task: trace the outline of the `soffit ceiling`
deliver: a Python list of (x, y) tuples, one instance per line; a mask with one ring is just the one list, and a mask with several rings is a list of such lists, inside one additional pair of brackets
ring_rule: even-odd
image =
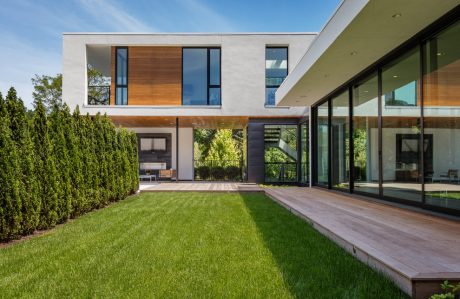
[(307, 51), (305, 55), (276, 92), (277, 104), (281, 106), (310, 106), (327, 95), (410, 38), (430, 24), (460, 4), (459, 0), (445, 0), (441, 1), (423, 0), (407, 0), (363, 1), (345, 0)]

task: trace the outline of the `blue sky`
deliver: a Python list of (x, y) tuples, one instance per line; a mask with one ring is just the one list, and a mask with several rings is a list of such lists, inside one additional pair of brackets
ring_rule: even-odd
[(341, 0), (309, 0), (265, 1), (235, 0), (228, 1), (218, 0), (140, 0), (136, 1), (104, 0), (0, 0), (0, 90), (4, 95), (10, 86), (14, 86), (26, 104), (30, 106), (32, 99), (32, 89), (31, 78), (36, 74), (54, 75), (61, 72), (62, 32), (284, 32), (288, 31), (299, 32), (319, 32), (339, 4)]

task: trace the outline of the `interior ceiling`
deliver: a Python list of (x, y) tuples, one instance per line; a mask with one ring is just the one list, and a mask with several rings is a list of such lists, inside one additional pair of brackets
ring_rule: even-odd
[[(459, 4), (459, 0), (445, 0), (441, 1), (423, 0), (386, 0), (384, 1), (369, 1), (330, 45), (308, 69), (297, 69), (292, 72), (302, 72), (301, 74), (288, 77), (277, 93), (278, 106), (310, 106), (356, 75), (410, 38)], [(339, 10), (339, 11), (326, 26), (335, 26), (334, 18), (342, 18), (344, 13)], [(308, 60), (312, 53), (308, 52), (301, 60)], [(343, 28), (333, 28), (329, 32), (337, 32)], [(320, 34), (314, 43), (323, 38)]]
[[(237, 129), (241, 129), (246, 127), (248, 122), (248, 117), (244, 116), (192, 116), (188, 117), (179, 117), (179, 127), (205, 128), (224, 129), (222, 128)], [(164, 116), (109, 116), (116, 125), (120, 125), (124, 127), (176, 127), (176, 117), (170, 116), (162, 117)]]
[(95, 69), (99, 70), (104, 76), (109, 77), (111, 76), (111, 46), (107, 45), (102, 46), (100, 45), (87, 45), (87, 62), (92, 65)]

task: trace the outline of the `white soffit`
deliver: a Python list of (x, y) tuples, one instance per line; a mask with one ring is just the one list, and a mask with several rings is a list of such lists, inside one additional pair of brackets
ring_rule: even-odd
[(356, 75), (419, 32), (427, 26), (460, 4), (460, 0), (444, 0), (440, 1), (426, 0), (344, 0), (340, 6), (312, 44), (294, 69), (276, 92), (277, 105), (284, 106), (310, 106)]

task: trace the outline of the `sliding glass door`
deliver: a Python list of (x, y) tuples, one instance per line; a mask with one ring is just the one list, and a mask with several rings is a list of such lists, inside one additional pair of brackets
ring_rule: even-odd
[(349, 157), (350, 153), (349, 138), (349, 130), (350, 126), (349, 117), (349, 95), (348, 90), (331, 99), (332, 108), (331, 112), (331, 173), (332, 187), (342, 189), (349, 189), (349, 174), (350, 168)]
[(328, 132), (329, 128), (329, 113), (328, 102), (326, 102), (318, 107), (317, 110), (316, 133), (317, 142), (316, 147), (316, 158), (317, 176), (316, 181), (318, 185), (324, 186), (328, 186), (329, 178), (329, 136)]

